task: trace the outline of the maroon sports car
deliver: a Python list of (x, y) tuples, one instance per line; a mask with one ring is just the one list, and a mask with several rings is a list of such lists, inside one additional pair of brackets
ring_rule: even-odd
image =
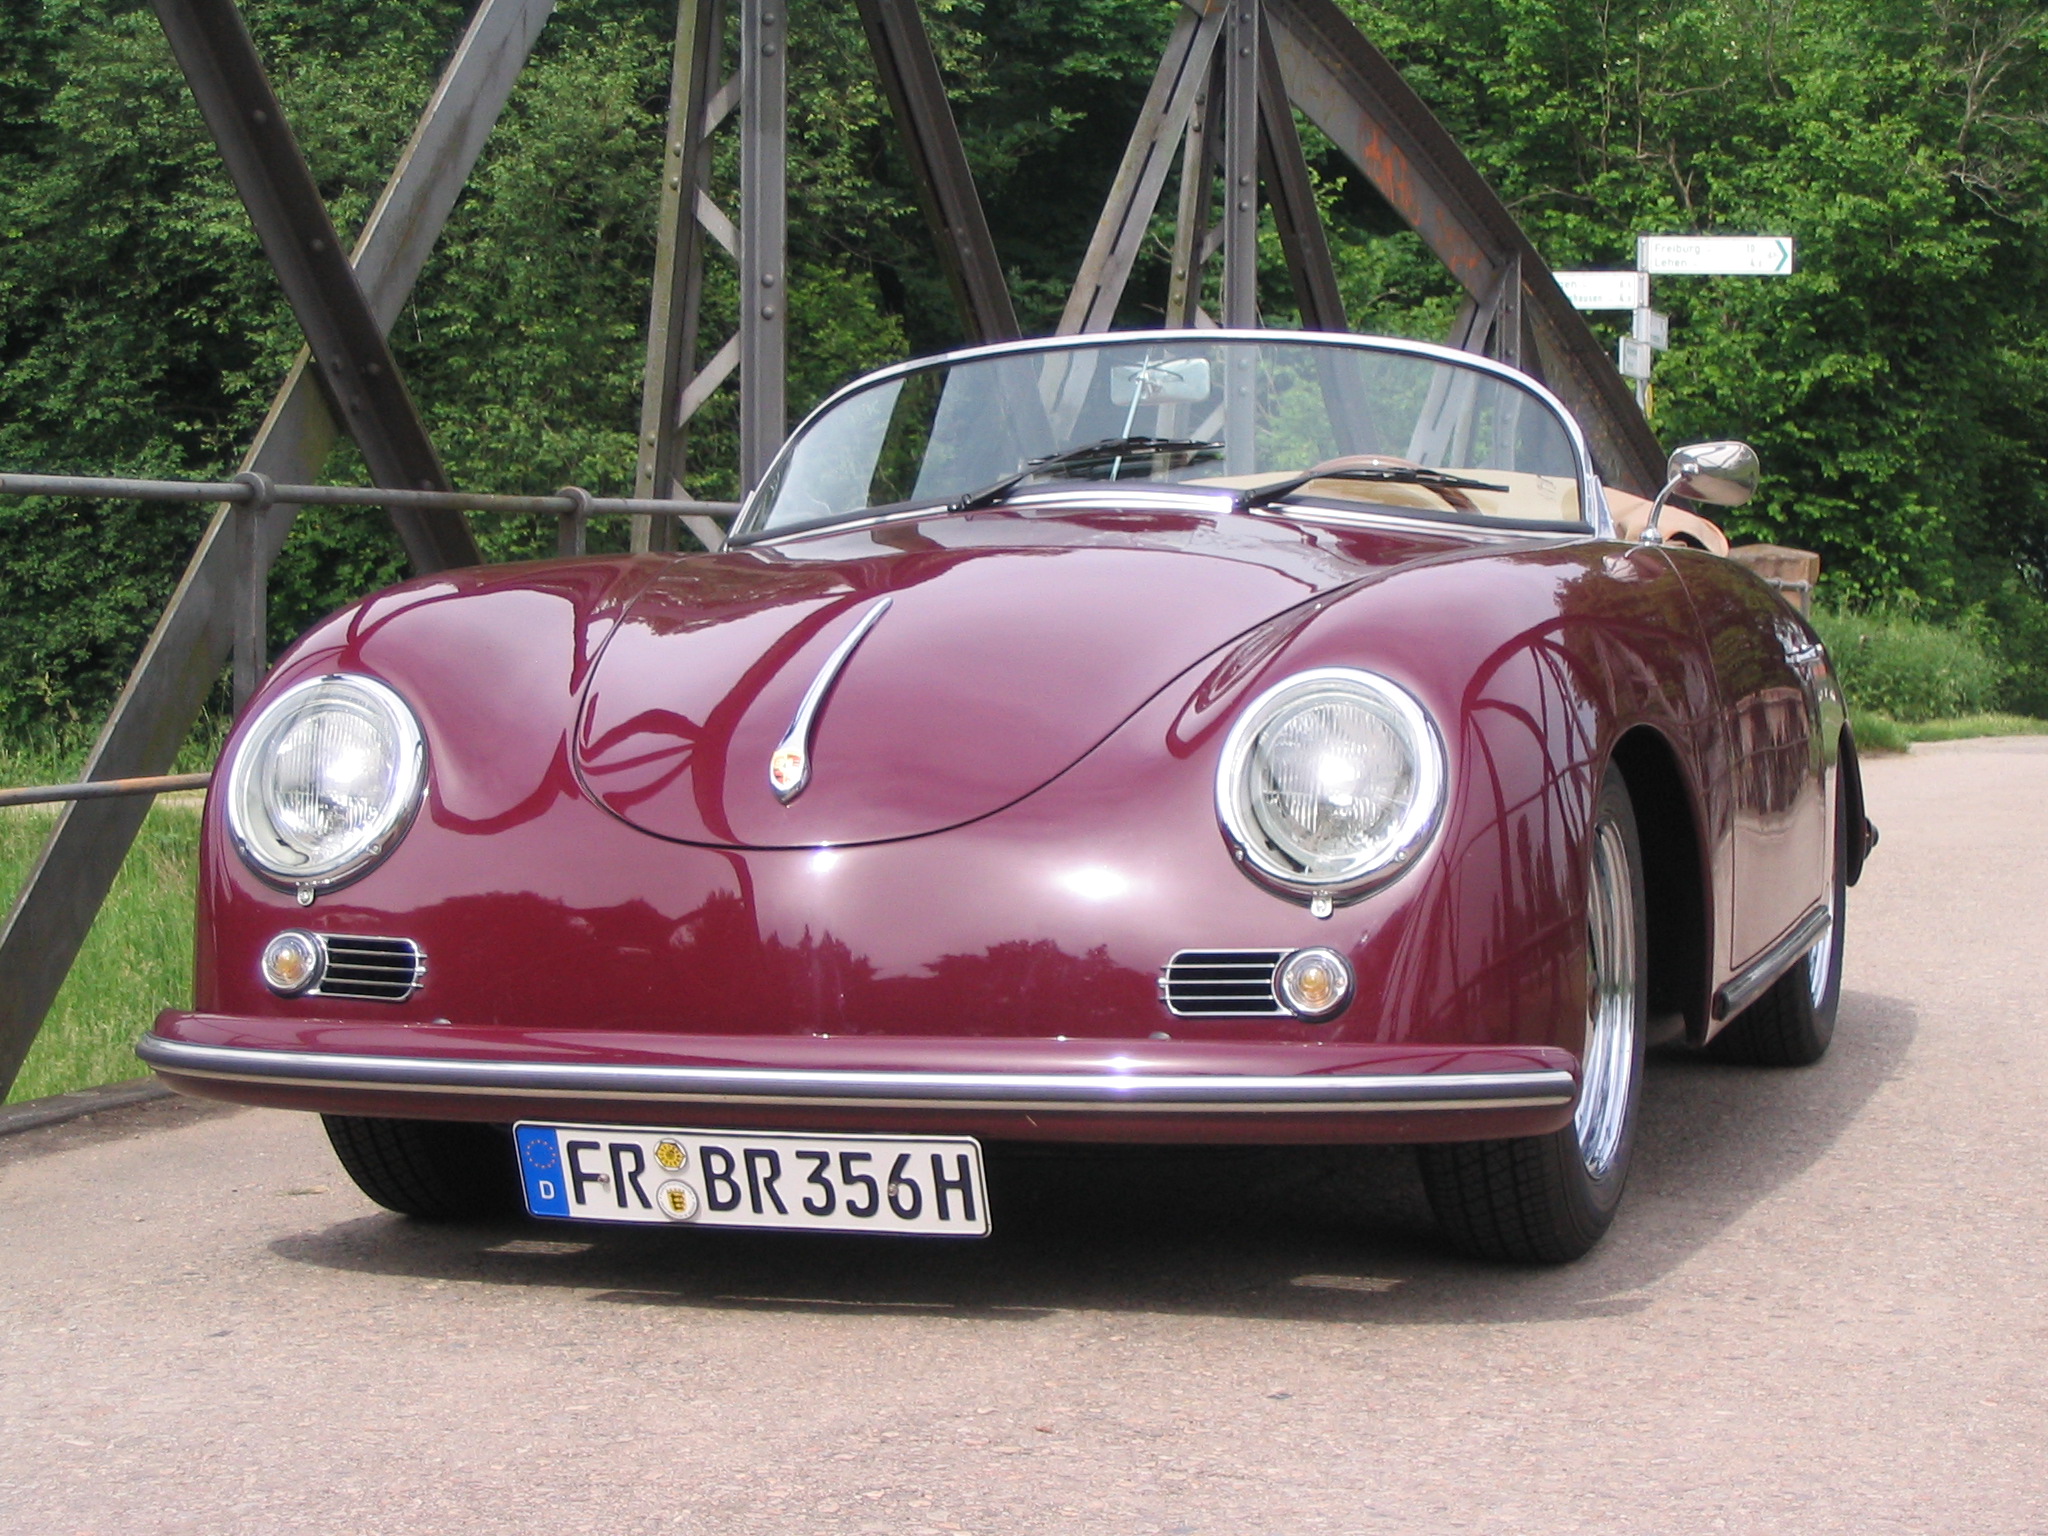
[[(841, 390), (795, 432), (717, 554), (584, 557), (411, 580), (331, 616), (291, 648), (233, 733), (206, 808), (194, 1009), (160, 1016), (140, 1054), (185, 1092), (321, 1112), (343, 1165), (374, 1200), (420, 1217), (524, 1209), (547, 1218), (945, 1235), (988, 1232), (985, 1143), (1414, 1143), (1440, 1223), (1470, 1253), (1537, 1262), (1577, 1257), (1608, 1227), (1627, 1175), (1646, 1046), (1682, 1042), (1748, 1062), (1809, 1063), (1826, 1049), (1838, 998), (1844, 897), (1869, 844), (1844, 708), (1815, 632), (1751, 570), (1651, 529), (1624, 541), (1574, 420), (1527, 376), (1467, 354), (1401, 340), (1216, 331), (1013, 342), (885, 369)], [(1733, 503), (1755, 483), (1749, 450), (1719, 443), (1675, 455), (1670, 495)]]

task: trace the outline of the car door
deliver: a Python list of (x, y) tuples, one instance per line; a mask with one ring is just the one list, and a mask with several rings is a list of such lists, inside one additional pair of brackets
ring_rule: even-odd
[(1719, 733), (1731, 799), (1733, 888), (1724, 965), (1736, 970), (1755, 957), (1805, 915), (1824, 894), (1828, 834), (1823, 759), (1816, 733), (1811, 694), (1795, 662), (1812, 640), (1767, 584), (1739, 565), (1704, 552), (1673, 548), (1671, 554), (1691, 599), (1715, 670), (1724, 729)]

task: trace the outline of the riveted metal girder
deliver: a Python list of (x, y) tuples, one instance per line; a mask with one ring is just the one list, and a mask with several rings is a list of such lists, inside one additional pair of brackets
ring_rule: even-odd
[[(482, 0), (354, 248), (354, 275), (380, 329), (395, 322), (555, 1)], [(0, 1093), (12, 1083), (150, 807), (148, 796), (73, 802), (59, 816), (0, 933)], [(82, 778), (97, 780), (160, 774), (169, 769), (230, 652), (237, 571), (232, 505), (217, 510), (91, 750)], [(302, 353), (281, 387), (241, 467), (283, 483), (315, 481), (336, 438), (336, 427)], [(280, 503), (261, 517), (259, 554), (266, 567), (282, 545), (298, 507)]]
[[(1253, 328), (1258, 322), (1257, 298), (1259, 198), (1258, 173), (1260, 37), (1262, 33), (1260, 0), (1228, 0), (1225, 26), (1220, 45), (1224, 52), (1223, 231), (1224, 273), (1222, 295), (1223, 323), (1226, 328)], [(1235, 403), (1239, 393), (1234, 390), (1229, 398)]]
[(740, 143), (739, 306), (740, 470), (742, 487), (750, 492), (764, 474), (786, 432), (785, 368), (788, 302), (786, 260), (786, 143), (787, 19), (784, 0), (741, 0)]
[(927, 33), (914, 0), (856, 0), (882, 87), (893, 110), (939, 257), (969, 341), (990, 342), (1014, 338), (1020, 333), (1005, 279)]
[(1202, 305), (1204, 268), (1212, 253), (1211, 228), (1215, 170), (1221, 143), (1224, 93), (1220, 70), (1212, 62), (1211, 77), (1196, 94), (1184, 135), (1166, 317), (1169, 328), (1191, 328), (1210, 321)]
[[(370, 310), (234, 0), (153, 0), (161, 23), (311, 350), (328, 402), (361, 452), (376, 484), (415, 489), (448, 489), (447, 477), (380, 327)], [(478, 563), (481, 557), (460, 514), (420, 514), (393, 509), (391, 514), (415, 570), (428, 571)]]
[(1227, 0), (1192, 0), (1177, 22), (1143, 106), (1056, 332), (1065, 335), (1109, 329), (1173, 161), (1174, 149), (1207, 82), (1211, 58), (1226, 19)]

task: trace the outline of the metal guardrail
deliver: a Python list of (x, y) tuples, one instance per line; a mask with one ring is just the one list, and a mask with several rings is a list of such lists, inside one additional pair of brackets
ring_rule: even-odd
[(0, 789), (0, 808), (132, 795), (150, 795), (207, 788), (212, 774), (203, 772), (192, 774), (151, 776), (5, 789)]
[(201, 482), (39, 474), (0, 473), (0, 495), (182, 502), (220, 502), (260, 510), (275, 505), (380, 506), (422, 511), (470, 511), (550, 515), (581, 520), (595, 516), (730, 517), (740, 511), (738, 502), (601, 497), (569, 485), (549, 495), (521, 495), (384, 488), (276, 484), (257, 472), (243, 472), (227, 482)]
[(719, 547), (723, 536), (715, 519), (737, 515), (739, 503), (700, 500), (597, 496), (577, 486), (565, 486), (550, 495), (513, 495), (420, 489), (279, 484), (257, 471), (243, 471), (227, 481), (207, 482), (0, 472), (0, 495), (227, 504), (235, 508), (236, 594), (234, 605), (234, 699), (237, 710), (251, 697), (266, 668), (267, 570), (258, 529), (263, 513), (276, 506), (375, 506), (412, 513), (494, 512), (517, 515), (551, 515), (557, 518), (557, 556), (567, 557), (585, 554), (587, 521), (598, 516), (680, 518), (710, 547)]
[[(71, 498), (229, 504), (236, 508), (240, 576), (235, 618), (235, 702), (238, 709), (247, 701), (265, 670), (266, 582), (255, 526), (262, 513), (274, 506), (376, 506), (422, 512), (482, 512), (554, 516), (558, 519), (557, 553), (566, 557), (584, 553), (586, 521), (599, 515), (685, 518), (699, 534), (718, 530), (702, 520), (736, 515), (739, 503), (597, 496), (571, 485), (546, 496), (275, 483), (261, 473), (246, 471), (225, 482), (183, 481), (0, 472), (0, 496)], [(207, 787), (209, 773), (123, 778), (0, 790), (0, 808), (134, 795), (149, 795)]]

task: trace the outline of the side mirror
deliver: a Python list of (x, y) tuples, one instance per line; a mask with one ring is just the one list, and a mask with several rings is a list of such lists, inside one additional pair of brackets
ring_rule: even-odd
[(1670, 458), (1667, 473), (1676, 488), (1666, 492), (1723, 506), (1741, 506), (1752, 498), (1759, 482), (1760, 468), (1757, 452), (1749, 445), (1738, 440), (1692, 445), (1678, 449)]
[(1691, 445), (1675, 450), (1668, 463), (1668, 481), (1656, 497), (1640, 542), (1653, 545), (1663, 541), (1657, 522), (1665, 505), (1674, 495), (1722, 506), (1740, 506), (1752, 499), (1761, 473), (1757, 454), (1751, 446), (1735, 440)]

